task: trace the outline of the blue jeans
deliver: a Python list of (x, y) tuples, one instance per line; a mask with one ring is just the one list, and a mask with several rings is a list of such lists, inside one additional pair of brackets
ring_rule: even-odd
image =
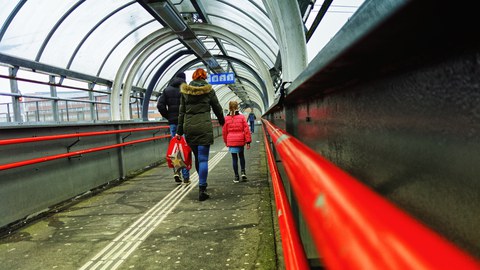
[(254, 125), (255, 121), (249, 121), (250, 127), (251, 134), (252, 133), (254, 133)]
[[(171, 138), (172, 140), (176, 134), (177, 129), (177, 125), (175, 124), (170, 124), (170, 128)], [(184, 179), (188, 179), (190, 176), (189, 170), (185, 168), (182, 168), (182, 174)]]
[(244, 151), (237, 153), (231, 153), (232, 157), (232, 162), (235, 176), (237, 176), (239, 175), (238, 170), (238, 158), (240, 158), (240, 163), (241, 171), (245, 171), (245, 162)]
[(195, 165), (197, 172), (199, 176), (199, 186), (202, 186), (207, 187), (208, 165), (209, 153), (210, 145), (192, 145), (189, 147), (191, 147), (195, 157)]

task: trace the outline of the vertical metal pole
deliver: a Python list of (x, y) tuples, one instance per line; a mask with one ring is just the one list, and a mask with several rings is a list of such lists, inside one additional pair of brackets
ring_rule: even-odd
[[(98, 106), (100, 105), (101, 107), (101, 104), (95, 103), (94, 105), (96, 118), (93, 120), (99, 120), (99, 111)], [(97, 101), (97, 99), (98, 98), (94, 97), (94, 100)]]
[(137, 117), (140, 118), (140, 104), (138, 100), (136, 100), (137, 113)]
[[(118, 147), (118, 153), (119, 171), (119, 178), (121, 179), (125, 179), (126, 175), (125, 170), (124, 151), (124, 147)], [(116, 135), (117, 139), (117, 144), (123, 143), (123, 140), (121, 132)], [(121, 129), (120, 125), (115, 125), (115, 130), (119, 130)]]
[[(90, 91), (89, 94), (89, 98), (91, 102), (89, 108), (90, 106), (90, 113), (91, 121), (98, 120), (96, 119), (95, 118), (95, 100), (94, 93)], [(88, 86), (90, 90), (93, 90), (95, 85), (95, 83), (89, 83)]]
[(70, 121), (69, 116), (68, 101), (65, 101), (65, 108), (67, 120), (68, 123)]
[[(20, 103), (20, 98), (18, 97), (12, 97), (12, 103), (14, 118), (14, 122), (23, 122), (22, 119)], [(11, 93), (17, 94), (21, 94), (20, 93), (18, 86), (17, 80), (13, 79), (10, 79), (10, 83)], [(15, 78), (17, 74), (18, 70), (18, 67), (11, 67), (13, 68), (9, 68), (9, 75), (10, 77)]]
[[(108, 87), (109, 93), (108, 100), (109, 104), (108, 109), (108, 115), (110, 116), (109, 120), (116, 120), (116, 118), (114, 116), (115, 113), (112, 108), (116, 108), (115, 107), (113, 103), (116, 99), (117, 103), (118, 101), (119, 100), (113, 97), (112, 99), (112, 88), (110, 87)], [(118, 103), (117, 106), (118, 108)]]
[(12, 122), (11, 114), (10, 110), (10, 106), (11, 105), (7, 104), (7, 116), (8, 122)]
[[(53, 119), (55, 122), (59, 122), (60, 121), (59, 112), (58, 100), (52, 100), (52, 107), (53, 115)], [(55, 76), (51, 75), (49, 77), (49, 83), (51, 83), (50, 88), (51, 97), (57, 97), (57, 91), (56, 86), (53, 85), (56, 83), (55, 78)]]
[(40, 122), (40, 114), (39, 105), (39, 101), (37, 101), (35, 102), (36, 108), (36, 121), (39, 122)]

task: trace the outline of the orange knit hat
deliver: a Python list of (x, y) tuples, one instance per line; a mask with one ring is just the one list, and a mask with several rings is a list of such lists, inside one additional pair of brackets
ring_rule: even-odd
[(193, 80), (197, 80), (201, 79), (202, 80), (206, 80), (207, 78), (207, 74), (205, 70), (201, 68), (197, 68), (199, 69), (196, 69), (194, 73), (192, 74), (192, 78)]

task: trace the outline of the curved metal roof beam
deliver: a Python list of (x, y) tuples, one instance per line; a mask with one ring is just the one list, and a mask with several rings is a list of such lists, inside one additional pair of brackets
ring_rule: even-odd
[[(216, 57), (219, 59), (225, 59), (231, 61), (240, 65), (248, 71), (256, 80), (260, 85), (263, 91), (262, 92), (257, 88), (255, 84), (246, 78), (241, 76), (237, 76), (242, 80), (247, 80), (250, 84), (254, 86), (254, 89), (258, 92), (259, 96), (262, 96), (267, 97), (268, 94), (267, 89), (265, 83), (256, 71), (250, 66), (241, 60), (228, 56), (217, 55)], [(268, 100), (263, 98), (261, 103), (259, 104), (263, 104), (263, 107), (267, 108), (269, 107)]]
[(77, 8), (87, 0), (81, 0), (76, 3), (66, 12), (64, 14), (56, 23), (52, 28), (45, 39), (36, 55), (35, 61), (40, 62), (41, 57), (48, 43), (55, 32), (60, 26), (67, 17)]
[(168, 32), (165, 36), (158, 39), (152, 44), (143, 50), (139, 55), (131, 66), (128, 74), (127, 74), (123, 89), (122, 96), (122, 120), (130, 120), (129, 101), (134, 78), (138, 72), (143, 63), (147, 60), (150, 55), (156, 51), (162, 46), (167, 43), (178, 38), (170, 29), (167, 29)]
[[(146, 60), (149, 55), (154, 52), (157, 48), (174, 39), (178, 38), (176, 34), (167, 28), (163, 28), (147, 36), (134, 47), (125, 58), (116, 74), (112, 89), (111, 102), (111, 116), (112, 120), (130, 120), (129, 106), (129, 102), (132, 83), (134, 77), (142, 63)], [(252, 59), (265, 82), (266, 90), (265, 100), (268, 108), (274, 98), (274, 90), (272, 81), (268, 70), (263, 61), (255, 51), (249, 44), (233, 33), (227, 30), (211, 25), (195, 25), (191, 25), (193, 31), (202, 35), (211, 36), (215, 36), (228, 41), (236, 45), (248, 55)], [(122, 83), (128, 69), (130, 70), (123, 88), (122, 101), (120, 104), (120, 95)], [(135, 64), (131, 65), (135, 60)]]
[(97, 23), (84, 37), (79, 43), (73, 53), (66, 67), (68, 69), (69, 69), (73, 62), (78, 52), (90, 35), (101, 25), (107, 20), (118, 12), (131, 5), (135, 3), (136, 3), (136, 1), (132, 1), (130, 2), (125, 4), (119, 7), (110, 13), (109, 14), (99, 21)]
[(230, 91), (224, 93), (220, 93), (220, 94), (216, 91), (219, 102), (223, 109), (227, 109), (228, 111), (228, 105), (231, 100), (240, 100), (240, 98)]
[[(215, 56), (219, 59), (228, 59), (233, 62), (237, 62), (238, 64), (242, 65), (247, 69), (249, 70), (252, 75), (258, 82), (261, 86), (263, 90), (263, 94), (260, 90), (255, 84), (246, 78), (240, 76), (240, 79), (244, 80), (253, 85), (252, 89), (254, 89), (257, 93), (257, 94), (260, 98), (261, 102), (258, 103), (264, 105), (257, 108), (265, 108), (259, 110), (262, 111), (269, 107), (268, 102), (267, 104), (266, 98), (262, 98), (262, 97), (266, 97), (267, 93), (266, 86), (264, 82), (254, 69), (249, 66), (241, 61), (241, 60), (233, 58), (233, 57), (218, 55)], [(178, 70), (183, 71), (184, 71), (190, 67), (193, 67), (196, 63), (200, 63), (202, 59), (195, 59), (187, 63)], [(229, 91), (233, 92), (232, 90)]]
[(282, 73), (283, 81), (292, 81), (304, 70), (307, 65), (307, 56), (304, 26), (297, 1), (262, 0), (266, 7), (273, 25), (275, 33), (279, 42), (282, 65)]
[[(219, 2), (232, 7), (245, 15), (245, 17), (247, 17), (254, 21), (255, 22), (271, 37), (276, 44), (277, 42), (277, 41), (275, 37), (271, 34), (269, 30), (267, 30), (263, 24), (259, 22), (256, 18), (252, 16), (248, 13), (243, 10), (239, 9), (237, 9), (235, 5), (230, 3), (232, 1), (228, 1), (218, 0), (218, 2)], [(268, 19), (268, 14), (264, 13), (266, 18)], [(264, 12), (264, 11), (257, 6), (256, 7)]]
[(174, 54), (170, 56), (170, 58), (166, 60), (158, 70), (157, 70), (149, 84), (145, 92), (145, 93), (142, 104), (142, 118), (144, 121), (148, 121), (148, 113), (150, 98), (154, 87), (160, 77), (169, 66), (180, 57), (187, 54), (193, 54), (193, 51), (189, 50), (181, 50), (183, 51), (179, 51)]
[(218, 73), (224, 72), (223, 68), (220, 67), (209, 51), (197, 37), (197, 36), (189, 27), (180, 15), (178, 11), (170, 1), (166, 0), (156, 0), (152, 1), (148, 0), (137, 0), (138, 3), (164, 26), (169, 28), (177, 35), (179, 40), (187, 47), (194, 51), (197, 56), (203, 59), (208, 67)]
[(134, 46), (131, 50), (125, 57), (119, 67), (112, 85), (112, 92), (110, 97), (111, 109), (111, 120), (121, 120), (121, 108), (129, 110), (128, 105), (120, 107), (120, 95), (122, 88), (123, 80), (128, 69), (132, 62), (137, 58), (140, 53), (154, 42), (159, 38), (164, 37), (171, 34), (171, 29), (163, 28), (154, 32), (146, 37), (141, 41)]
[[(148, 63), (144, 67), (141, 72), (137, 77), (138, 78), (136, 83), (134, 84), (138, 86), (143, 85), (140, 87), (144, 87), (150, 75), (154, 72), (155, 68), (159, 65), (163, 65), (162, 63), (171, 55), (172, 55), (178, 52), (178, 51), (185, 50), (185, 46), (182, 45), (184, 44), (179, 43), (174, 45), (173, 45), (169, 48), (166, 50), (161, 52), (156, 56)], [(146, 76), (145, 73), (149, 70), (148, 74)]]
[(249, 57), (255, 64), (258, 69), (259, 73), (264, 80), (266, 85), (267, 95), (265, 96), (268, 107), (274, 99), (274, 92), (273, 83), (268, 69), (264, 62), (253, 48), (245, 41), (240, 37), (232, 32), (222, 28), (212, 25), (208, 25), (194, 24), (189, 26), (198, 34), (201, 35), (214, 36), (226, 40), (235, 45), (245, 52)]
[(248, 41), (261, 51), (266, 56), (267, 56), (270, 61), (272, 66), (274, 65), (276, 55), (274, 51), (269, 47), (267, 43), (266, 44), (262, 38), (261, 38), (255, 33), (249, 29), (240, 24), (238, 24), (234, 21), (226, 17), (211, 14), (210, 16), (217, 17), (221, 19), (225, 20), (237, 25), (238, 27), (242, 28), (246, 31), (249, 32), (263, 42), (266, 48), (268, 48), (270, 52), (273, 57), (268, 57), (268, 53), (266, 52), (259, 46), (254, 42), (244, 37), (242, 37), (243, 39)]
[(4, 22), (0, 30), (0, 41), (2, 40), (5, 33), (11, 23), (20, 10), (27, 1), (25, 0), (21, 0), (21, 2), (20, 0)]
[(250, 84), (241, 83), (242, 86), (248, 94), (250, 100), (254, 100), (254, 98), (256, 102), (263, 105), (261, 111), (264, 111), (266, 108), (264, 106), (263, 100), (258, 90), (252, 82), (247, 79), (243, 77), (240, 78), (244, 80), (244, 81), (249, 83)]
[[(240, 104), (245, 102), (239, 98), (227, 85), (224, 85), (220, 87), (215, 89), (218, 98), (220, 103), (222, 106), (222, 108), (228, 108), (228, 105), (229, 101), (234, 100), (240, 100)], [(259, 112), (264, 112), (265, 110), (262, 106), (258, 105), (263, 103), (261, 97), (259, 97), (257, 93), (253, 91), (251, 92), (255, 94), (255, 99), (250, 99), (248, 104), (247, 105), (248, 107), (252, 107), (256, 108)], [(248, 88), (252, 88), (249, 85)]]
[(111, 55), (120, 44), (132, 34), (134, 33), (141, 28), (153, 22), (156, 22), (155, 18), (151, 20), (146, 22), (136, 27), (129, 32), (115, 44), (106, 56), (103, 61), (99, 68), (98, 73), (97, 71), (97, 76), (100, 76), (101, 71), (102, 71), (105, 64), (110, 57)]
[(225, 96), (229, 96), (229, 99), (236, 98), (234, 99), (239, 99), (239, 97), (234, 94), (228, 87), (224, 86), (223, 86), (215, 89), (217, 96), (221, 104), (225, 104), (225, 100), (226, 100)]

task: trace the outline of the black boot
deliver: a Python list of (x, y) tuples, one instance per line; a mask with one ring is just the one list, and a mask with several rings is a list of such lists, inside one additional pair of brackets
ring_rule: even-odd
[(245, 170), (241, 170), (241, 173), (242, 181), (246, 181), (247, 179), (246, 173)]
[(199, 201), (204, 201), (208, 199), (210, 197), (209, 194), (206, 193), (206, 186), (200, 186), (199, 189)]

